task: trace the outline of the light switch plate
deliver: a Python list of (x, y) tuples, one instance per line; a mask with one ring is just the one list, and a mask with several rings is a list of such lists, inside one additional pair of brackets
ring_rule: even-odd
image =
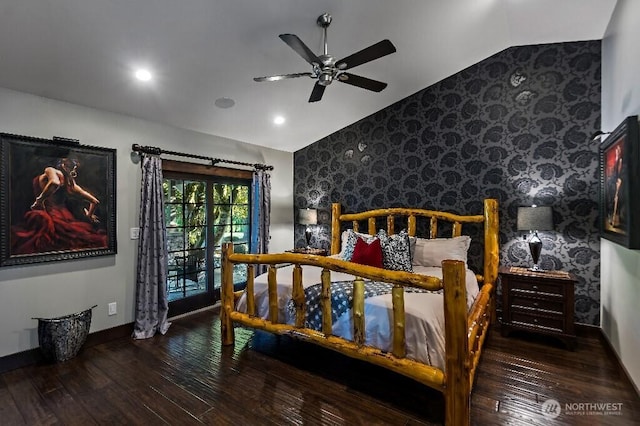
[(140, 229), (139, 227), (132, 227), (134, 228), (130, 228), (130, 237), (132, 240), (136, 240), (139, 239), (139, 235)]

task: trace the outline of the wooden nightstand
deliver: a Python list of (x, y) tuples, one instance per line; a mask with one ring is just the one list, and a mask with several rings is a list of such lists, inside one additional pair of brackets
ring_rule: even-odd
[(575, 275), (562, 271), (556, 271), (534, 272), (522, 267), (501, 267), (499, 272), (502, 289), (502, 318), (501, 331), (503, 336), (507, 336), (512, 330), (524, 330), (554, 336), (564, 341), (570, 349), (574, 350), (576, 339), (574, 328), (574, 288), (577, 281)]
[(324, 249), (316, 248), (298, 248), (291, 250), (287, 250), (287, 252), (294, 253), (302, 254), (306, 254), (322, 256), (326, 256), (328, 255), (328, 251)]

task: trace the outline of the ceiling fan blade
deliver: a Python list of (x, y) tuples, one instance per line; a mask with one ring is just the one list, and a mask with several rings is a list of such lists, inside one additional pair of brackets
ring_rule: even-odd
[(387, 39), (377, 43), (336, 62), (335, 65), (339, 70), (344, 70), (352, 68), (392, 53), (396, 52), (395, 46)]
[(359, 87), (376, 92), (380, 92), (387, 87), (387, 83), (382, 82), (357, 75), (352, 74), (344, 72), (338, 76), (338, 80), (344, 83)]
[(318, 81), (314, 86), (313, 90), (309, 99), (309, 102), (316, 102), (321, 100), (326, 86), (322, 85), (320, 85)]
[(257, 82), (272, 81), (276, 81), (280, 80), (300, 77), (307, 76), (311, 77), (314, 75), (310, 72), (305, 72), (301, 73), (297, 73), (278, 75), (271, 76), (257, 77), (253, 78), (253, 80)]
[(322, 62), (296, 35), (292, 34), (282, 34), (278, 36), (287, 44), (293, 49), (309, 63), (312, 64), (322, 65)]

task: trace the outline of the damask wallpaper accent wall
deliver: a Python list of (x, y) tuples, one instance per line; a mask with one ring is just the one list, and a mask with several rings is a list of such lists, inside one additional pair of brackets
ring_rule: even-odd
[[(481, 214), (483, 198), (498, 198), (500, 207), (501, 265), (531, 265), (527, 243), (516, 229), (516, 207), (533, 204), (553, 206), (555, 230), (541, 233), (543, 248), (540, 264), (544, 268), (572, 271), (580, 279), (576, 289), (576, 322), (599, 326), (600, 287), (599, 240), (597, 225), (598, 205), (598, 145), (589, 138), (600, 126), (601, 78), (601, 41), (585, 41), (509, 48), (360, 121), (322, 139), (294, 153), (294, 208), (319, 208), (319, 224), (312, 241), (313, 246), (329, 248), (330, 242), (330, 207), (332, 202), (341, 202), (345, 212), (392, 206), (407, 206), (449, 211), (461, 214)], [(482, 264), (480, 256), (481, 234), (475, 234), (470, 254), (470, 265), (477, 271)], [(295, 231), (296, 247), (305, 245), (302, 225)]]

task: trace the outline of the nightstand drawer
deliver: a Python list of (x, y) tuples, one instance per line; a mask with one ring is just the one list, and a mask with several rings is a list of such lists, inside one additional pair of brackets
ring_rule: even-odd
[(562, 315), (565, 307), (563, 298), (555, 295), (555, 300), (548, 298), (540, 298), (530, 297), (528, 294), (522, 295), (514, 291), (511, 297), (511, 308), (515, 310), (516, 308), (520, 307), (532, 309), (537, 309), (554, 312)]
[(564, 294), (564, 287), (560, 285), (550, 282), (545, 282), (539, 281), (535, 282), (527, 281), (522, 281), (517, 279), (513, 279), (510, 284), (511, 290), (515, 292), (516, 291), (523, 291), (535, 293), (539, 293), (556, 294), (560, 295)]
[(549, 317), (540, 315), (536, 312), (526, 313), (528, 312), (512, 312), (511, 321), (514, 324), (533, 327), (537, 327), (555, 330), (561, 332), (565, 329), (565, 322), (562, 316), (555, 317), (551, 316)]

